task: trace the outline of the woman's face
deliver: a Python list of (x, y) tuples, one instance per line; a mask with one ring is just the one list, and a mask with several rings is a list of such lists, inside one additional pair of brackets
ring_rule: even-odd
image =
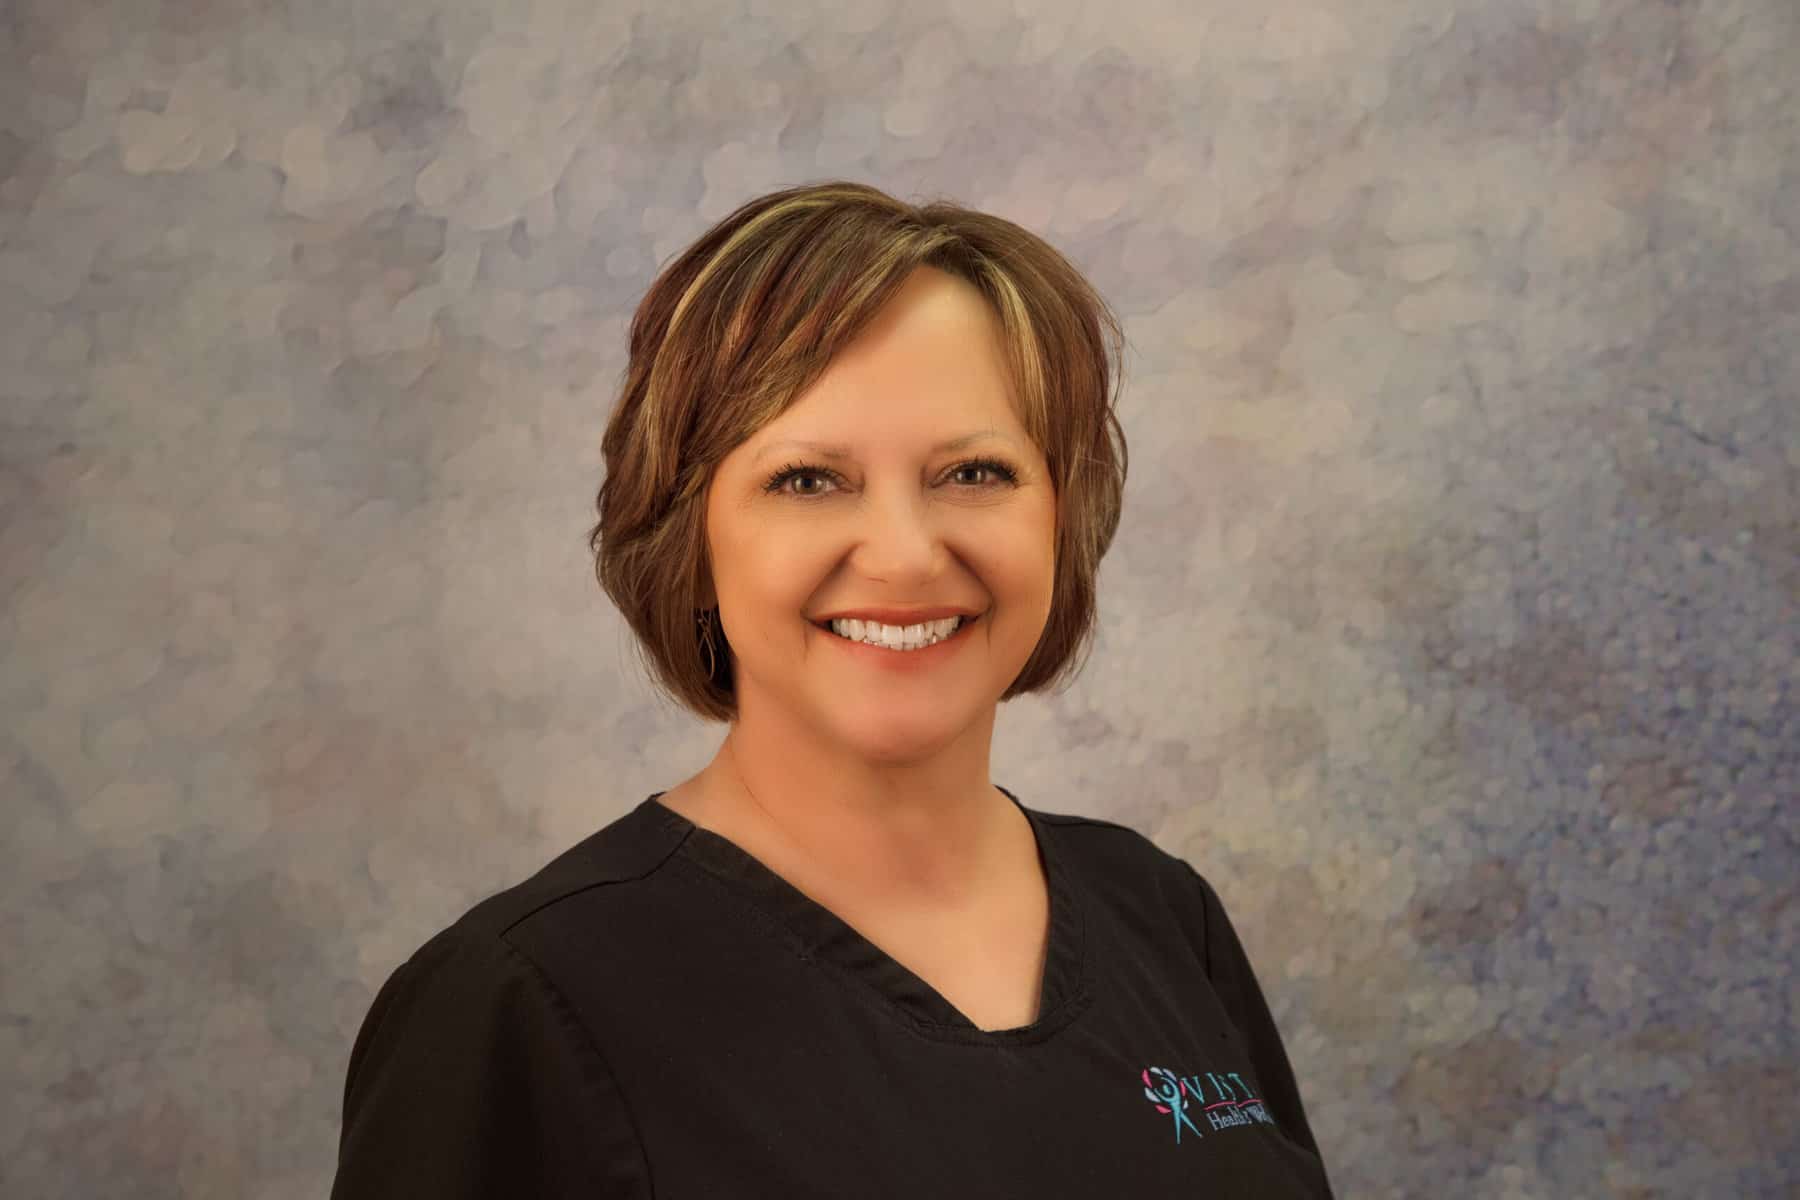
[[(994, 707), (1034, 651), (1051, 612), (1057, 501), (1046, 463), (1009, 403), (998, 319), (972, 284), (932, 268), (920, 268), (864, 332), (788, 410), (730, 453), (716, 470), (707, 498), (708, 541), (722, 624), (733, 651), (740, 721), (764, 712), (786, 727), (822, 731), (837, 751), (885, 762), (919, 761), (984, 721), (990, 731)], [(859, 647), (814, 623), (830, 614), (873, 607), (922, 608), (937, 605), (980, 614), (961, 634), (936, 650), (921, 652)], [(974, 434), (980, 438), (947, 450), (938, 445)], [(969, 463), (990, 458), (1015, 475)], [(832, 443), (841, 454), (789, 443)], [(771, 479), (797, 463), (804, 469)]]

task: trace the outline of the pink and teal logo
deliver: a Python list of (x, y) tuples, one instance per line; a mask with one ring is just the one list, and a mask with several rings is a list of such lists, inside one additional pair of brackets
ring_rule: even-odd
[(1264, 1103), (1237, 1072), (1203, 1072), (1181, 1077), (1164, 1068), (1154, 1067), (1141, 1071), (1145, 1097), (1162, 1113), (1170, 1115), (1174, 1123), (1176, 1142), (1180, 1142), (1184, 1125), (1197, 1137), (1204, 1136), (1195, 1119), (1196, 1114), (1216, 1132), (1236, 1127), (1274, 1123)]

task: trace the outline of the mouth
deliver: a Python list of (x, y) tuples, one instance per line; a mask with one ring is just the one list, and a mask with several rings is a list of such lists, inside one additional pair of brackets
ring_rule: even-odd
[[(958, 619), (958, 623), (942, 641), (947, 641), (981, 619), (986, 613), (981, 613), (970, 616), (963, 616)], [(808, 621), (817, 628), (833, 636), (848, 641), (854, 641), (839, 634), (832, 628), (830, 621)], [(858, 642), (854, 644), (869, 644)]]

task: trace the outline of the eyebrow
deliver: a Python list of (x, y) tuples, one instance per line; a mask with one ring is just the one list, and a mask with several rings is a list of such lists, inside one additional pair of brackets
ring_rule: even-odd
[[(844, 444), (809, 441), (790, 440), (768, 444), (753, 457), (752, 462), (758, 462), (766, 456), (780, 450), (800, 450), (810, 452), (824, 457), (842, 460), (851, 457), (853, 448)], [(938, 453), (957, 450), (984, 440), (998, 440), (1017, 445), (1016, 441), (1010, 436), (997, 430), (983, 430), (966, 434), (937, 444), (931, 452)]]

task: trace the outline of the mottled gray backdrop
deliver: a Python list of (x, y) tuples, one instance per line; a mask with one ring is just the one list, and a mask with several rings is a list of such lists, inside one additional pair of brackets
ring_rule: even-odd
[(656, 701), (584, 550), (629, 313), (658, 268), (715, 220), (761, 191), (833, 177), (864, 179), (909, 200), (945, 195), (1020, 221), (1064, 249), (1118, 309), (1132, 343), (1121, 415), (1134, 451), (1124, 522), (1102, 577), (1103, 634), (1078, 687), (1003, 707), (993, 775), (1032, 805), (1127, 822), (1213, 879), (1237, 918), (1283, 1029), (1328, 1163), (1344, 1196), (1783, 1197), (1795, 1195), (1800, 603), (1800, 8), (1790, 0), (1272, 0), (1260, 3), (449, 0), (8, 0), (0, 5), (0, 784), (1, 788), (0, 1190), (10, 1197), (321, 1197), (332, 1175), (347, 1052), (377, 985), (426, 935), (707, 760), (724, 732)]

